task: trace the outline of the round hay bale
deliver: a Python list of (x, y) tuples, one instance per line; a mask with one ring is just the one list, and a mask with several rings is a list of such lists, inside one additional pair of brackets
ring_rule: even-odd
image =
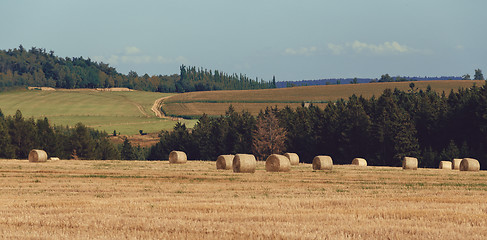
[(312, 163), (313, 169), (314, 170), (332, 170), (333, 166), (333, 161), (331, 157), (329, 156), (315, 156)]
[(418, 161), (417, 158), (411, 157), (404, 157), (402, 163), (402, 168), (406, 170), (417, 170), (418, 165)]
[(448, 161), (440, 161), (439, 168), (440, 169), (444, 169), (451, 170), (452, 168), (452, 162)]
[(227, 170), (232, 169), (234, 155), (219, 155), (216, 161), (216, 165), (217, 169), (222, 169)]
[(49, 160), (52, 161), (58, 161), (61, 159), (57, 157), (50, 157)]
[(479, 171), (480, 169), (480, 164), (478, 160), (471, 158), (465, 158), (461, 161), (460, 166), (460, 171)]
[(44, 150), (40, 150), (34, 149), (32, 150), (31, 150), (28, 156), (29, 162), (46, 162), (48, 157), (46, 152)]
[(354, 158), (352, 162), (352, 165), (363, 166), (367, 166), (367, 161), (365, 159), (361, 158)]
[(452, 169), (457, 170), (461, 169), (460, 168), (460, 164), (463, 159), (453, 159), (452, 162)]
[(289, 172), (291, 169), (291, 164), (289, 158), (283, 155), (275, 154), (271, 154), (266, 160), (265, 166), (267, 172)]
[(187, 157), (185, 153), (181, 151), (171, 151), (169, 155), (169, 163), (178, 164), (183, 164), (187, 162)]
[(233, 165), (232, 165), (234, 173), (254, 173), (256, 169), (256, 159), (254, 155), (248, 154), (236, 154), (233, 159)]
[(289, 159), (291, 165), (298, 165), (299, 163), (299, 156), (295, 153), (286, 153), (283, 155)]

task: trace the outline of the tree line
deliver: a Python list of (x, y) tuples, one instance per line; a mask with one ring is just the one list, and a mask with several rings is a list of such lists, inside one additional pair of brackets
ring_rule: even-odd
[(487, 103), (487, 85), (452, 91), (448, 94), (433, 92), (430, 87), (424, 91), (415, 89), (413, 82), (409, 91), (403, 91), (387, 89), (379, 97), (365, 98), (353, 95), (346, 100), (330, 102), (324, 109), (314, 105), (280, 109), (274, 108), (267, 108), (254, 117), (246, 111), (236, 112), (231, 105), (225, 115), (218, 117), (202, 116), (193, 129), (188, 129), (185, 125), (178, 122), (172, 131), (161, 131), (159, 143), (147, 149), (133, 145), (126, 139), (119, 147), (109, 141), (107, 133), (94, 130), (79, 123), (72, 128), (50, 125), (47, 118), (35, 120), (31, 118), (25, 119), (19, 110), (12, 116), (5, 116), (0, 112), (0, 158), (27, 158), (30, 149), (43, 149), (51, 156), (57, 156), (63, 159), (89, 159), (158, 160), (167, 159), (170, 151), (175, 150), (185, 151), (190, 159), (215, 160), (220, 154), (255, 153), (258, 159), (264, 160), (270, 153), (297, 152), (303, 162), (310, 163), (315, 155), (331, 155), (336, 164), (349, 164), (354, 157), (365, 157), (370, 165), (391, 166), (400, 166), (402, 157), (407, 156), (419, 157), (419, 167), (437, 167), (440, 161), (466, 157), (478, 158), (483, 170), (487, 165)]
[(73, 128), (58, 126), (52, 126), (49, 122), (47, 118), (35, 120), (32, 118), (25, 119), (22, 114), (18, 109), (14, 116), (4, 116), (0, 109), (0, 158), (13, 159), (27, 159), (29, 152), (33, 149), (42, 149), (46, 151), (49, 156), (55, 156), (64, 159), (120, 159), (120, 148), (111, 143), (107, 134), (87, 127), (81, 123), (76, 124)]
[(331, 155), (336, 164), (349, 164), (354, 157), (365, 157), (370, 165), (393, 166), (400, 166), (402, 157), (413, 156), (418, 158), (420, 167), (437, 167), (440, 161), (456, 158), (471, 157), (477, 158), (484, 169), (487, 165), (487, 86), (462, 89), (448, 94), (433, 92), (429, 86), (426, 91), (416, 89), (413, 82), (409, 91), (405, 91), (386, 89), (380, 97), (365, 98), (353, 95), (347, 99), (330, 103), (323, 109), (313, 105), (307, 107), (303, 105), (295, 109), (287, 107), (282, 109), (268, 108), (255, 117), (246, 112), (235, 112), (231, 106), (224, 116), (213, 118), (203, 115), (191, 131), (183, 124), (177, 124), (173, 131), (162, 131), (160, 141), (149, 150), (148, 160), (167, 159), (169, 152), (173, 150), (181, 150), (186, 151), (190, 159), (215, 160), (219, 154), (259, 153), (253, 144), (259, 131), (257, 121), (275, 114), (281, 132), (285, 132), (284, 146), (277, 149), (281, 154), (285, 151), (298, 153), (302, 161), (310, 163), (315, 155)]
[(29, 86), (63, 88), (71, 89), (76, 88), (100, 88), (123, 87), (139, 90), (159, 92), (181, 92), (215, 90), (236, 90), (270, 88), (275, 86), (275, 81), (266, 81), (257, 79), (253, 80), (242, 74), (234, 74), (230, 75), (219, 71), (210, 71), (200, 68), (180, 66), (180, 74), (150, 76), (146, 74), (139, 76), (134, 70), (125, 75), (120, 73), (114, 68), (102, 62), (94, 62), (90, 58), (84, 59), (83, 57), (63, 58), (56, 56), (52, 50), (48, 52), (44, 49), (33, 47), (27, 51), (21, 44), (18, 48), (6, 50), (0, 50), (0, 91), (14, 87)]

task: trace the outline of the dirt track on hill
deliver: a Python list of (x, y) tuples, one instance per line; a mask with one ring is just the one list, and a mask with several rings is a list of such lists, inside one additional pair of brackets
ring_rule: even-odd
[(182, 119), (181, 118), (177, 118), (171, 117), (166, 116), (163, 111), (161, 111), (163, 101), (172, 96), (165, 96), (167, 97), (163, 97), (156, 100), (153, 105), (151, 109), (154, 112), (156, 116), (160, 118), (169, 119), (174, 121), (178, 121)]

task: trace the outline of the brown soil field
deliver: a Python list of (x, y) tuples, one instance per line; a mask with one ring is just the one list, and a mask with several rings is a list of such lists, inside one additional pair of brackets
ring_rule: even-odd
[[(210, 103), (195, 102), (191, 103), (174, 103), (164, 104), (163, 108), (167, 113), (179, 115), (202, 115), (206, 113), (207, 115), (214, 116), (224, 115), (228, 109), (231, 104), (235, 108), (237, 112), (244, 110), (249, 111), (251, 114), (256, 115), (267, 107), (276, 107), (281, 109), (288, 106), (294, 109), (302, 105), (302, 103), (244, 103), (240, 102), (228, 103)], [(328, 104), (326, 103), (313, 103), (313, 105), (323, 108)]]
[(166, 161), (76, 161), (72, 160), (50, 161), (46, 163), (30, 163), (25, 160), (0, 160), (0, 237), (8, 239), (487, 239), (487, 172), (466, 172), (432, 169), (421, 169), (410, 171), (388, 167), (372, 167), (336, 166), (330, 171), (313, 171), (310, 164), (300, 164), (287, 173), (266, 173), (264, 161), (259, 163), (255, 174), (237, 174), (227, 170), (216, 170), (215, 162), (190, 161), (186, 164), (170, 164)]
[[(376, 83), (333, 85), (313, 86), (273, 89), (251, 90), (216, 91), (200, 92), (195, 92), (173, 95), (164, 100), (162, 106), (167, 114), (178, 115), (201, 115), (205, 113), (209, 115), (223, 115), (228, 108), (229, 105), (233, 105), (237, 111), (246, 110), (253, 114), (257, 114), (263, 108), (276, 106), (281, 108), (287, 105), (294, 108), (304, 102), (318, 102), (317, 105), (326, 105), (322, 102), (331, 101), (335, 101), (342, 98), (346, 99), (353, 94), (369, 98), (373, 96), (380, 96), (385, 89), (392, 89), (396, 88), (404, 91), (408, 91), (410, 82), (389, 82), (387, 83)], [(449, 94), (451, 90), (457, 91), (460, 88), (468, 88), (474, 85), (483, 86), (486, 81), (447, 80), (449, 81), (420, 81), (414, 82), (416, 88), (426, 90), (429, 84), (433, 91)]]

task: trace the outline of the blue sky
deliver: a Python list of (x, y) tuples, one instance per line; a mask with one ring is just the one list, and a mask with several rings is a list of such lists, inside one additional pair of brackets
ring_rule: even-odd
[(1, 3), (2, 13), (0, 17), (0, 49), (16, 48), (21, 44), (26, 48), (37, 47), (55, 51), (56, 55), (63, 57), (81, 56), (108, 63), (124, 73), (133, 70), (140, 74), (169, 74), (178, 73), (180, 64), (220, 70), (229, 73), (243, 73), (252, 78), (258, 77), (269, 81), (274, 74), (277, 80), (294, 80), (347, 77), (378, 77), (385, 73), (395, 76), (435, 76), (472, 74), (477, 67), (487, 72), (487, 34), (486, 27), (487, 0), (335, 0), (304, 0), (300, 1), (276, 0), (248, 0), (244, 1), (222, 0), (205, 0), (117, 1), (113, 0), (99, 1), (45, 0), (41, 1), (7, 0)]

